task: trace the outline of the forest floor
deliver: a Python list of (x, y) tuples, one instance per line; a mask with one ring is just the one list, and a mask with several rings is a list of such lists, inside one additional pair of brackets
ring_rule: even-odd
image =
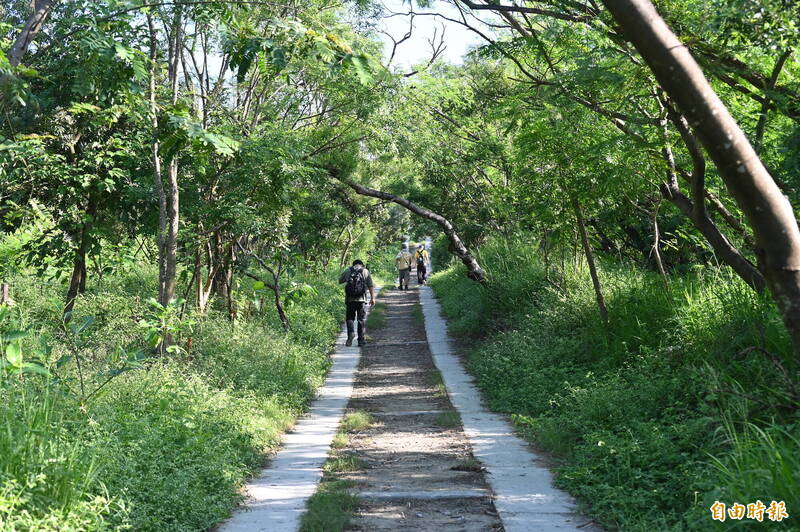
[(357, 470), (336, 473), (336, 478), (352, 482), (359, 503), (349, 530), (397, 530), (433, 531), (446, 530), (475, 531), (503, 530), (481, 466), (473, 457), (458, 414), (451, 404), (439, 373), (434, 365), (427, 342), (417, 289), (407, 291), (391, 290), (381, 299), (386, 305), (385, 322), (381, 328), (367, 331), (369, 343), (362, 351), (362, 358), (348, 412), (367, 412), (373, 422), (367, 428), (350, 436), (348, 444), (336, 453), (339, 460), (345, 457), (360, 465)]

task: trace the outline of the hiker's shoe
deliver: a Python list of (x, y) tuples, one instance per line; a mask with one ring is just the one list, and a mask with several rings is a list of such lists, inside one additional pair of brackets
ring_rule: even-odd
[(354, 337), (354, 335), (348, 335), (348, 337), (345, 343), (346, 346), (352, 346)]
[(366, 345), (366, 342), (363, 340), (359, 340), (358, 343), (358, 347), (362, 347)]

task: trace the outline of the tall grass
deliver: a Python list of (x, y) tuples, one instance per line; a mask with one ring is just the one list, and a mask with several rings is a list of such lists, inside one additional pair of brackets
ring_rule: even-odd
[(85, 424), (76, 411), (78, 407), (67, 398), (57, 396), (57, 388), (46, 385), (40, 388), (24, 383), (6, 382), (0, 389), (0, 505), (0, 530), (56, 530), (90, 528), (101, 528), (107, 516), (112, 512), (124, 518), (126, 511), (120, 501), (112, 501), (104, 494), (95, 490), (99, 469), (90, 449), (84, 445)]
[(489, 282), (480, 287), (466, 278), (460, 264), (437, 274), (431, 280), (453, 333), (474, 339), (467, 361), (492, 409), (511, 414), (521, 432), (559, 458), (558, 483), (582, 499), (607, 527), (629, 530), (709, 528), (709, 505), (724, 493), (731, 497), (796, 499), (797, 483), (784, 478), (799, 456), (798, 429), (788, 391), (791, 385), (779, 369), (793, 370), (790, 343), (773, 304), (725, 272), (703, 272), (671, 277), (668, 291), (655, 273), (609, 262), (601, 264), (601, 277), (609, 310), (608, 328), (600, 320), (588, 272), (579, 261), (569, 261), (563, 268), (543, 265), (535, 244), (521, 239), (488, 242), (478, 253), (478, 259), (490, 273)]

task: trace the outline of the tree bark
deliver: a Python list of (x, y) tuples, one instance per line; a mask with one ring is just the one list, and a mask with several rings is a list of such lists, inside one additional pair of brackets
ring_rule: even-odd
[(162, 165), (161, 157), (159, 153), (160, 145), (157, 135), (158, 127), (158, 108), (156, 100), (156, 67), (158, 59), (158, 37), (152, 15), (149, 11), (146, 18), (149, 32), (150, 61), (148, 94), (150, 110), (150, 115), (153, 139), (151, 143), (151, 160), (153, 167), (154, 184), (159, 207), (158, 250), (159, 280), (158, 295), (158, 302), (164, 305), (165, 283), (166, 273), (165, 269), (166, 263), (163, 259), (167, 232), (167, 202), (163, 184)]
[(658, 223), (658, 214), (660, 206), (660, 201), (654, 207), (652, 216), (653, 234), (653, 243), (652, 248), (654, 259), (666, 290), (669, 290), (669, 281), (663, 263), (660, 252), (660, 231)]
[(367, 187), (348, 179), (343, 178), (331, 173), (333, 177), (349, 186), (358, 194), (394, 202), (414, 213), (438, 224), (450, 241), (450, 249), (462, 262), (467, 268), (467, 277), (480, 283), (485, 281), (485, 272), (461, 240), (451, 222), (442, 216), (399, 196)]
[(10, 289), (10, 285), (3, 281), (0, 285), (0, 305), (6, 305), (11, 302)]
[(78, 247), (75, 251), (73, 263), (73, 268), (66, 296), (65, 306), (63, 312), (65, 322), (70, 321), (73, 308), (78, 295), (85, 291), (86, 281), (86, 255), (89, 247), (90, 235), (94, 221), (94, 216), (95, 210), (91, 205), (87, 212), (89, 218), (83, 225), (80, 232), (80, 239)]
[(728, 265), (750, 286), (758, 292), (763, 292), (766, 287), (766, 282), (763, 276), (759, 271), (727, 238), (709, 216), (705, 209), (697, 209), (692, 200), (680, 191), (677, 181), (674, 156), (670, 146), (666, 142), (662, 152), (667, 166), (666, 173), (666, 180), (660, 188), (662, 196), (676, 206), (685, 216), (691, 220), (694, 226), (705, 238), (719, 258)]
[(163, 264), (164, 277), (162, 285), (161, 304), (166, 305), (174, 299), (177, 279), (177, 256), (179, 221), (179, 204), (178, 169), (177, 159), (173, 158), (170, 162), (167, 173), (166, 208), (167, 217), (165, 221), (166, 229), (161, 260)]
[(33, 6), (34, 10), (6, 56), (12, 66), (18, 66), (21, 62), (23, 57), (37, 33), (41, 30), (44, 22), (52, 9), (59, 0), (36, 0)]
[(350, 247), (352, 245), (353, 239), (352, 229), (348, 226), (346, 229), (348, 236), (347, 241), (342, 251), (340, 258), (340, 268), (344, 268), (347, 260)]
[(739, 126), (714, 91), (691, 54), (665, 23), (649, 0), (602, 0), (605, 5), (653, 72), (656, 78), (687, 119), (715, 164), (728, 189), (747, 218), (754, 232), (760, 268), (782, 314), (783, 320), (792, 339), (795, 355), (800, 357), (800, 232), (791, 205), (768, 172)]
[[(167, 181), (165, 189), (166, 203), (166, 219), (165, 223), (166, 231), (162, 258), (164, 274), (162, 299), (161, 304), (166, 305), (174, 299), (177, 279), (177, 253), (179, 222), (179, 197), (178, 174), (178, 159), (176, 153), (170, 159), (167, 171)], [(182, 48), (183, 36), (182, 27), (183, 21), (181, 8), (177, 7), (173, 17), (172, 34), (169, 48), (168, 65), (168, 75), (170, 84), (172, 105), (177, 104), (178, 94), (179, 62)]]
[(275, 306), (280, 320), (285, 331), (289, 332), (290, 328), (290, 323), (286, 314), (283, 306), (281, 292), (279, 284), (276, 283), (273, 288)]
[(581, 207), (577, 199), (573, 197), (571, 200), (578, 224), (580, 238), (586, 259), (588, 263), (591, 278), (596, 297), (599, 313), (603, 323), (607, 328), (608, 324), (608, 313), (603, 294), (600, 280), (597, 271), (593, 252), (588, 237)]

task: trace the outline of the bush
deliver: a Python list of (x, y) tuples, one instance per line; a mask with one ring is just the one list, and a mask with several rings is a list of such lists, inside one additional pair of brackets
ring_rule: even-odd
[[(558, 457), (557, 483), (579, 497), (605, 526), (630, 530), (710, 528), (709, 505), (722, 497), (747, 503), (759, 499), (797, 501), (797, 482), (784, 479), (800, 452), (797, 424), (785, 416), (793, 408), (787, 393), (789, 384), (776, 370), (776, 364), (793, 368), (789, 341), (772, 302), (754, 293), (737, 279), (719, 273), (671, 278), (669, 291), (655, 273), (601, 264), (601, 275), (610, 316), (607, 330), (600, 320), (588, 271), (579, 265), (549, 276), (539, 260), (535, 244), (516, 237), (514, 244), (494, 240), (479, 251), (478, 259), (490, 273), (489, 282), (480, 287), (466, 278), (459, 264), (430, 279), (454, 335), (477, 337), (468, 353), (468, 366), (492, 409), (511, 414), (521, 433)], [(723, 422), (732, 410), (737, 412), (736, 422)]]

